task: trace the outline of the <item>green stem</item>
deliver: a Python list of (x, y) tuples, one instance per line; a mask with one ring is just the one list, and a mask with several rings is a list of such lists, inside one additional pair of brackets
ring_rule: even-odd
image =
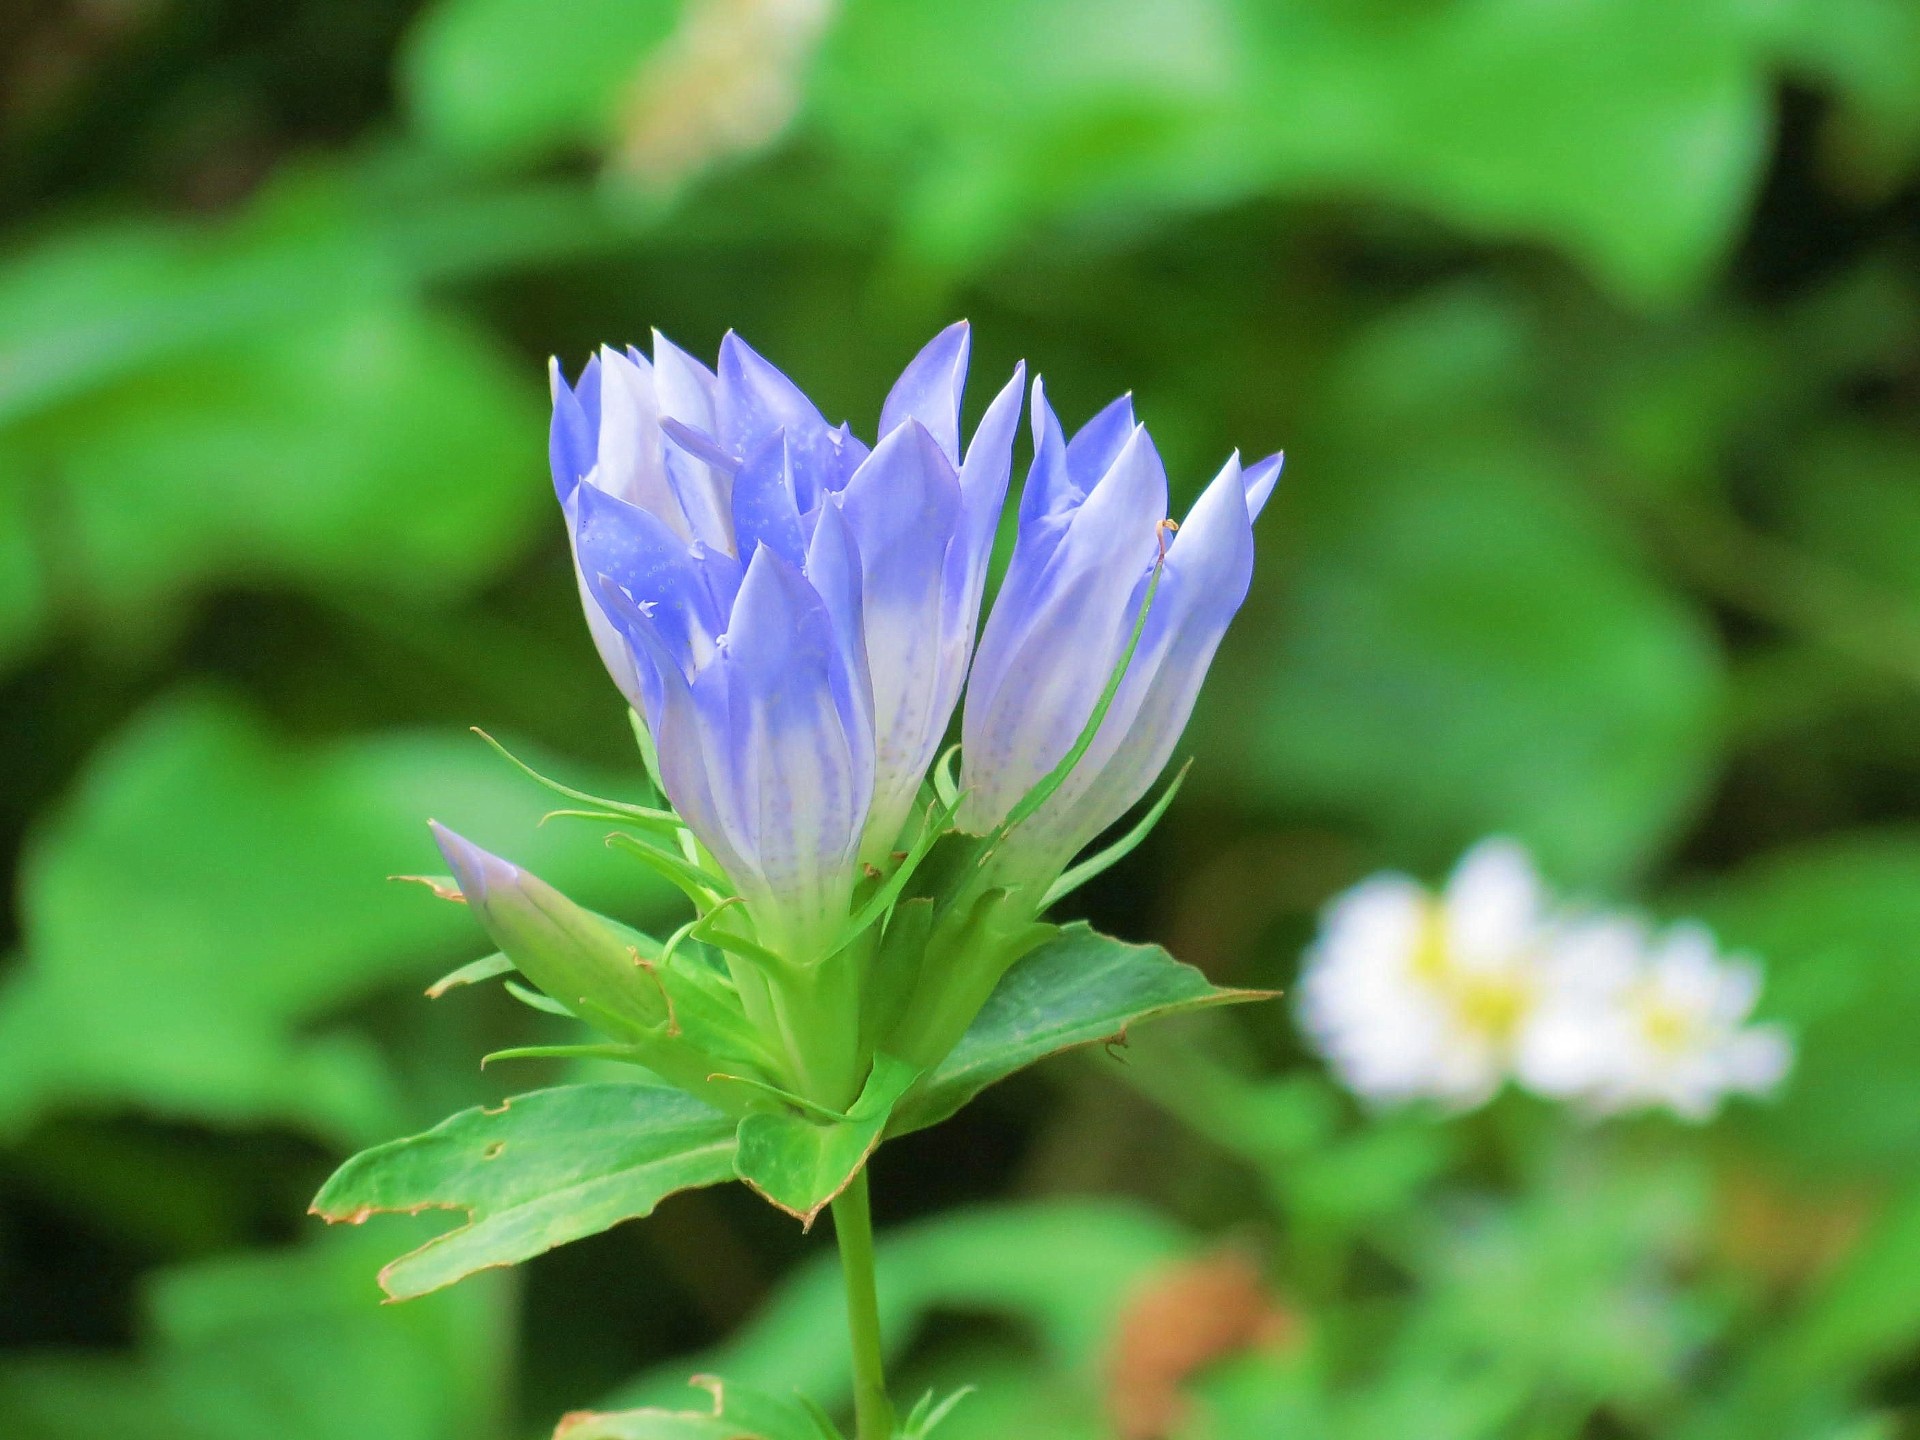
[(831, 1206), (845, 1280), (855, 1393), (856, 1440), (892, 1440), (894, 1417), (886, 1388), (875, 1275), (875, 1260), (867, 1173), (864, 1167)]

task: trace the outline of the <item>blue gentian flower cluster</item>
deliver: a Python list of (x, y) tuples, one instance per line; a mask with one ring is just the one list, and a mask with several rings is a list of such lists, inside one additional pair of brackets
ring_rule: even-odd
[[(721, 951), (749, 1023), (791, 1060), (773, 1080), (838, 1106), (850, 1099), (879, 1047), (931, 1065), (1031, 937), (1050, 890), (1078, 852), (1138, 802), (1168, 762), (1224, 630), (1248, 593), (1255, 519), (1277, 480), (1282, 459), (1227, 463), (1179, 527), (1167, 520), (1167, 477), (1151, 438), (1123, 397), (1067, 438), (1037, 379), (1032, 386), (1033, 449), (1010, 563), (984, 628), (979, 617), (1025, 390), (1023, 366), (996, 393), (970, 439), (960, 429), (970, 334), (964, 322), (942, 331), (909, 364), (885, 400), (874, 445), (828, 420), (789, 378), (731, 333), (711, 369), (656, 334), (651, 355), (602, 348), (571, 385), (555, 364), (550, 458), (589, 627), (607, 669), (633, 708), (678, 834), (657, 850), (703, 911), (696, 939)], [(493, 857), (442, 831), (457, 876), (481, 875)], [(936, 763), (964, 689), (958, 770)]]

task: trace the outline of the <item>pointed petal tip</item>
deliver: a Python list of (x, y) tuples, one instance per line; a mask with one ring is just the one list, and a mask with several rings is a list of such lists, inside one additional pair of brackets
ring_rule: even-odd
[(438, 848), (452, 872), (462, 894), (472, 903), (478, 904), (485, 899), (489, 868), (505, 864), (455, 831), (435, 820), (429, 820), (429, 827)]
[(1257, 519), (1274, 490), (1284, 468), (1285, 452), (1281, 451), (1265, 458), (1244, 470), (1242, 477), (1250, 519)]
[(1031, 381), (1031, 393), (1029, 405), (1029, 424), (1037, 443), (1050, 426), (1055, 430), (1060, 430), (1059, 422), (1049, 402), (1043, 375), (1036, 372)]

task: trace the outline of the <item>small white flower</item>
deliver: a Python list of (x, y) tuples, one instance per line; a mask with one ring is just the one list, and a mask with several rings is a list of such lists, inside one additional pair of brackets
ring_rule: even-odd
[(1427, 1098), (1461, 1110), (1489, 1099), (1505, 1080), (1540, 995), (1539, 955), (1546, 940), (1545, 902), (1539, 881), (1525, 850), (1513, 842), (1495, 839), (1480, 843), (1459, 862), (1440, 897), (1398, 873), (1373, 877), (1334, 900), (1325, 914), (1320, 935), (1306, 956), (1300, 990), (1300, 1017), (1309, 1035), (1352, 1091), (1371, 1102), (1392, 1103)]
[(1720, 957), (1712, 933), (1696, 922), (1682, 922), (1655, 937), (1631, 918), (1604, 917), (1563, 927), (1543, 965), (1542, 998), (1517, 1050), (1516, 1067), (1522, 1083), (1546, 1096), (1575, 1100), (1601, 1115), (1662, 1106), (1691, 1121), (1709, 1119), (1729, 1094), (1767, 1095), (1781, 1082), (1793, 1062), (1792, 1042), (1779, 1026), (1746, 1024), (1760, 993), (1761, 971), (1750, 961)]
[(1793, 1044), (1780, 1026), (1748, 1024), (1760, 990), (1761, 972), (1751, 961), (1720, 956), (1710, 931), (1693, 921), (1655, 933), (1639, 917), (1619, 912), (1565, 913), (1545, 894), (1524, 849), (1509, 841), (1489, 839), (1462, 858), (1439, 897), (1402, 874), (1377, 875), (1332, 901), (1303, 967), (1299, 1016), (1308, 1034), (1349, 1088), (1367, 1101), (1388, 1104), (1427, 1098), (1459, 1110), (1482, 1104), (1510, 1077), (1543, 1097), (1573, 1102), (1595, 1116), (1663, 1107), (1688, 1120), (1708, 1120), (1729, 1095), (1767, 1096), (1793, 1064)]

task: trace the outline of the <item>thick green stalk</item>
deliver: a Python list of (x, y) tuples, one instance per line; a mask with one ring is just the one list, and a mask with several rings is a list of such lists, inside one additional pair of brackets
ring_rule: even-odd
[(875, 1276), (875, 1259), (867, 1172), (864, 1166), (843, 1193), (832, 1204), (832, 1213), (845, 1281), (856, 1407), (856, 1440), (892, 1440), (894, 1417), (886, 1388)]

